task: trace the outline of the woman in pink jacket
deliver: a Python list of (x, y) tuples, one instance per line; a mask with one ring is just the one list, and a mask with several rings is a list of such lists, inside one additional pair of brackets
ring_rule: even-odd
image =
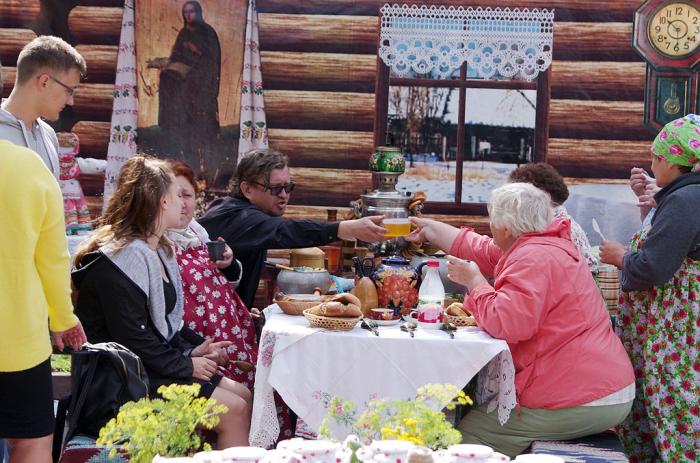
[[(408, 239), (415, 241), (428, 241), (450, 252), (448, 276), (469, 289), (464, 305), (474, 316), (480, 328), (494, 337), (508, 342), (516, 369), (515, 383), (518, 406), (505, 425), (500, 426), (496, 412), (487, 413), (485, 403), (469, 412), (459, 425), (465, 443), (482, 443), (512, 457), (525, 450), (533, 440), (565, 440), (601, 432), (620, 423), (629, 413), (634, 396), (634, 375), (630, 361), (621, 343), (612, 330), (605, 304), (585, 262), (571, 239), (570, 222), (566, 219), (554, 219), (548, 195), (531, 184), (511, 183), (494, 190), (489, 204), (490, 226), (493, 238), (477, 234), (470, 228), (457, 229), (449, 225), (426, 219), (412, 219), (417, 228)], [(486, 278), (493, 278), (494, 284), (490, 285)]]

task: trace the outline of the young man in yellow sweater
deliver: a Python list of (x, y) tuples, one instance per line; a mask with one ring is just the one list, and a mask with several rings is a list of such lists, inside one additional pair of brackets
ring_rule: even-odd
[(3, 219), (3, 225), (0, 229), (0, 438), (5, 438), (10, 444), (10, 458), (12, 462), (51, 463), (51, 448), (54, 419), (51, 379), (49, 330), (56, 346), (62, 350), (66, 344), (77, 350), (87, 341), (81, 325), (73, 311), (70, 295), (70, 267), (64, 225), (62, 196), (58, 185), (51, 173), (37, 154), (26, 148), (17, 146), (5, 140), (0, 140), (0, 215)]

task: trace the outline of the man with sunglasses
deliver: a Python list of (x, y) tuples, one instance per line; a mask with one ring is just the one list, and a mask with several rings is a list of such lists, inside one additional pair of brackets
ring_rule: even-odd
[(60, 113), (66, 105), (73, 105), (75, 92), (86, 72), (86, 63), (82, 56), (69, 44), (60, 38), (52, 36), (41, 36), (34, 39), (23, 48), (18, 57), (15, 84), (10, 96), (0, 104), (0, 139), (6, 139), (17, 145), (29, 148), (38, 154), (56, 178), (59, 178), (58, 141), (55, 131), (43, 119), (50, 121), (58, 121)]
[[(305, 220), (287, 220), (282, 218), (294, 187), (289, 173), (287, 156), (277, 151), (268, 149), (254, 149), (246, 154), (239, 164), (232, 185), (231, 197), (214, 201), (199, 222), (211, 236), (220, 236), (225, 239), (242, 265), (242, 275), (237, 291), (247, 307), (252, 307), (266, 255), (267, 249), (300, 248), (327, 244), (340, 239), (350, 240), (357, 239), (367, 242), (375, 242), (384, 239), (387, 230), (379, 225), (381, 216), (336, 222), (328, 222)], [(239, 275), (226, 275), (234, 279)]]

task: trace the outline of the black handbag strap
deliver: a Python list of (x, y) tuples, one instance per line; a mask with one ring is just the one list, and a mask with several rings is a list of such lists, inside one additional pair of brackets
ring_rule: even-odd
[[(84, 381), (79, 381), (80, 392), (79, 397), (76, 393), (72, 394), (71, 401), (69, 408), (68, 422), (69, 424), (63, 444), (64, 445), (74, 436), (79, 416), (84, 404), (95, 374), (98, 357), (97, 355), (90, 355), (87, 367), (87, 373)], [(82, 372), (81, 370), (74, 375), (78, 378), (81, 378)], [(75, 391), (75, 386), (73, 390)]]

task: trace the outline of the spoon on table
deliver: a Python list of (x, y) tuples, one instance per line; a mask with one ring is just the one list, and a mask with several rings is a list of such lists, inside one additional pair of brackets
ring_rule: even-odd
[(378, 325), (373, 321), (365, 318), (362, 318), (361, 325), (362, 328), (371, 331), (375, 336), (379, 336), (378, 329), (377, 330)]
[(594, 231), (600, 236), (602, 240), (606, 240), (606, 238), (601, 231), (601, 230), (597, 221), (594, 217), (592, 220), (592, 226)]
[(408, 321), (404, 323), (403, 323), (400, 328), (401, 330), (409, 333), (412, 338), (414, 337), (414, 332), (417, 327), (417, 323), (412, 321)]
[(450, 322), (444, 322), (441, 327), (440, 329), (447, 332), (452, 340), (453, 338), (454, 340), (454, 333), (457, 329), (457, 326)]

